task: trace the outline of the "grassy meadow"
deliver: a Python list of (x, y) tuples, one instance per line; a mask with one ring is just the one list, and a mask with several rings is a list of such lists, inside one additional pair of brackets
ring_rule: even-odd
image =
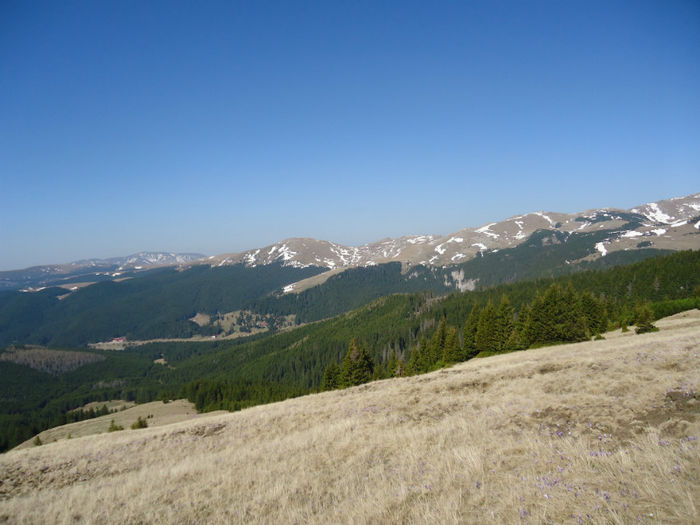
[(227, 414), (219, 414), (161, 426), (80, 437), (12, 451), (0, 456), (0, 523), (476, 523), (698, 523), (700, 519), (700, 425), (697, 390), (700, 382), (700, 312), (693, 310), (656, 322), (662, 331), (641, 335), (609, 333), (605, 340), (542, 348), (470, 361), (426, 375), (380, 381), (345, 390), (322, 393)]
[[(86, 408), (98, 408), (103, 405), (107, 405), (111, 410), (113, 405), (117, 411), (106, 415), (56, 427), (43, 431), (37, 435), (40, 440), (44, 445), (62, 440), (71, 439), (108, 432), (111, 424), (127, 429), (140, 418), (146, 421), (149, 427), (155, 427), (208, 416), (204, 414), (198, 414), (193, 403), (186, 400), (176, 400), (168, 403), (159, 401), (135, 405), (131, 402), (121, 401), (115, 401), (102, 403), (96, 402), (88, 404)], [(15, 450), (35, 447), (34, 443), (35, 437), (15, 447)], [(217, 414), (226, 413), (220, 410)]]

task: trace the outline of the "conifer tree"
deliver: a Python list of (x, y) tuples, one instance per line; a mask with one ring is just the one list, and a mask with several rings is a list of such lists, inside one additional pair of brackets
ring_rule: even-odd
[(395, 377), (398, 365), (398, 361), (396, 356), (396, 352), (392, 349), (389, 360), (387, 364), (387, 377)]
[(480, 314), (480, 308), (475, 305), (471, 309), (464, 326), (463, 331), (463, 359), (466, 360), (475, 356), (479, 352), (476, 348), (475, 338), (478, 327), (478, 325)]
[(572, 284), (570, 283), (565, 290), (563, 295), (565, 318), (565, 325), (563, 329), (562, 338), (563, 341), (582, 341), (588, 339), (586, 319), (583, 311), (581, 297), (574, 289)]
[(364, 348), (358, 345), (356, 339), (353, 338), (349, 345), (348, 351), (340, 367), (339, 384), (343, 388), (357, 385), (365, 383), (371, 380), (374, 366), (372, 359)]
[(580, 297), (582, 311), (585, 318), (587, 328), (590, 336), (595, 336), (604, 333), (607, 329), (608, 320), (607, 316), (607, 312), (604, 304), (589, 293), (583, 293)]
[(496, 340), (495, 342), (497, 351), (502, 351), (506, 350), (507, 343), (510, 338), (514, 328), (514, 319), (513, 321), (514, 312), (509, 300), (508, 300), (507, 296), (503, 295), (496, 314), (496, 321), (495, 325), (496, 329)]
[(447, 332), (446, 321), (444, 317), (439, 323), (437, 331), (432, 336), (428, 345), (427, 360), (426, 364), (429, 371), (438, 361), (442, 359)]
[(336, 362), (332, 361), (327, 367), (324, 373), (321, 387), (323, 391), (333, 390), (338, 388), (339, 386), (340, 368)]
[(529, 345), (525, 337), (525, 329), (530, 310), (529, 309), (528, 305), (524, 305), (519, 312), (514, 324), (514, 327), (505, 345), (505, 351), (514, 351), (526, 349)]
[(374, 366), (374, 367), (371, 379), (373, 381), (383, 379), (390, 377), (387, 372), (386, 364), (380, 362)]
[(461, 361), (462, 353), (459, 344), (459, 339), (457, 329), (453, 327), (447, 327), (446, 334), (442, 357), (442, 361), (447, 364), (450, 363), (455, 363)]
[(526, 337), (529, 344), (542, 344), (581, 341), (586, 339), (586, 325), (579, 297), (570, 285), (565, 291), (555, 283), (546, 290), (543, 295), (538, 295), (533, 302), (525, 329)]
[(635, 322), (636, 326), (635, 333), (640, 334), (657, 331), (659, 330), (653, 323), (653, 313), (647, 302), (642, 304), (639, 304), (635, 310)]
[(428, 343), (426, 337), (422, 336), (420, 340), (418, 349), (416, 351), (416, 360), (415, 365), (411, 373), (415, 374), (427, 372), (429, 368), (429, 360)]
[(475, 339), (475, 344), (477, 352), (492, 351), (497, 351), (497, 333), (496, 320), (497, 312), (495, 306), (489, 301), (486, 307), (480, 312)]

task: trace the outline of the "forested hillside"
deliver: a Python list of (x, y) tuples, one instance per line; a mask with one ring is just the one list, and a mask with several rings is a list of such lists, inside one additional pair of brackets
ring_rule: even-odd
[[(588, 271), (560, 277), (499, 286), (483, 291), (450, 295), (441, 299), (428, 294), (396, 295), (378, 300), (365, 307), (346, 315), (241, 346), (235, 352), (219, 351), (187, 360), (186, 374), (201, 378), (216, 376), (217, 365), (224, 364), (217, 380), (201, 379), (189, 386), (188, 395), (203, 409), (227, 408), (233, 409), (256, 404), (256, 396), (272, 400), (281, 388), (291, 394), (303, 389), (320, 388), (326, 368), (331, 362), (340, 363), (353, 337), (368, 351), (375, 365), (374, 377), (385, 377), (393, 353), (396, 359), (404, 362), (403, 373), (418, 373), (445, 364), (443, 357), (444, 345), (438, 350), (428, 343), (444, 322), (444, 334), (452, 330), (458, 334), (460, 357), (451, 361), (463, 360), (481, 352), (488, 353), (526, 348), (533, 345), (580, 340), (594, 336), (606, 329), (634, 323), (641, 311), (648, 307), (663, 315), (697, 306), (700, 289), (700, 252), (682, 252), (604, 271)], [(481, 336), (493, 331), (494, 324), (508, 317), (503, 311), (509, 312), (511, 327), (527, 334), (513, 339), (507, 347), (499, 346), (502, 339), (479, 340), (471, 347), (470, 329), (474, 338), (479, 324), (486, 325)], [(539, 315), (544, 304), (551, 310), (554, 321), (533, 317), (527, 325), (530, 310)], [(553, 335), (535, 327), (537, 323), (549, 326), (563, 323), (562, 319), (570, 319), (573, 325), (553, 329)], [(433, 347), (430, 358), (417, 357), (428, 345)]]
[(346, 314), (275, 334), (262, 334), (245, 339), (204, 343), (153, 343), (118, 353), (93, 351), (105, 359), (55, 376), (10, 362), (0, 362), (5, 381), (0, 392), (2, 419), (1, 443), (4, 448), (25, 440), (40, 429), (65, 422), (66, 412), (89, 401), (118, 398), (141, 401), (186, 396), (204, 410), (223, 408), (232, 410), (320, 390), (327, 368), (334, 363), (340, 367), (353, 339), (372, 361), (371, 377), (378, 378), (397, 374), (418, 373), (471, 357), (563, 341), (573, 341), (596, 336), (606, 329), (635, 323), (643, 311), (651, 309), (653, 318), (697, 306), (700, 287), (700, 252), (682, 252), (629, 265), (499, 286), (480, 291), (452, 294), (442, 298), (429, 292), (386, 296)]
[(282, 293), (283, 287), (326, 271), (318, 267), (296, 268), (277, 263), (250, 267), (241, 264), (220, 267), (196, 266), (186, 270), (164, 269), (144, 272), (126, 280), (101, 282), (70, 293), (62, 288), (49, 288), (36, 293), (0, 292), (0, 344), (38, 344), (56, 347), (75, 347), (119, 337), (135, 340), (163, 338), (182, 338), (226, 334), (214, 318), (207, 324), (190, 321), (197, 313), (214, 315), (241, 310), (263, 316), (270, 329), (290, 323), (288, 316), (298, 324), (329, 318), (359, 307), (372, 300), (394, 293), (432, 292), (441, 295), (456, 290), (482, 290), (501, 284), (545, 277), (553, 277), (583, 270), (627, 264), (664, 253), (654, 248), (615, 252), (594, 260), (586, 259), (595, 252), (594, 243), (611, 234), (611, 230), (575, 234), (539, 229), (519, 246), (486, 253), (464, 263), (443, 267), (418, 265), (404, 266), (397, 262), (360, 268), (352, 268), (330, 278), (322, 284), (298, 293)]
[(198, 266), (182, 271), (172, 269), (154, 270), (143, 276), (119, 282), (112, 281), (95, 284), (79, 290), (59, 300), (58, 296), (66, 293), (65, 289), (53, 288), (30, 294), (18, 292), (0, 292), (0, 344), (27, 343), (55, 346), (83, 346), (90, 342), (102, 341), (124, 336), (130, 339), (148, 339), (162, 337), (189, 337), (195, 334), (211, 333), (190, 320), (198, 312), (211, 313), (233, 311), (258, 298), (281, 289), (285, 285), (320, 273), (323, 269), (316, 267), (302, 268), (284, 267), (278, 264), (249, 268), (241, 264), (217, 268)]

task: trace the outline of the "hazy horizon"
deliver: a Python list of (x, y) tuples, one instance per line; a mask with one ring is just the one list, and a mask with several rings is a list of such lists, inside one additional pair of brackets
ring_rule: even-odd
[[(146, 249), (125, 253), (102, 255), (91, 255), (67, 260), (46, 262), (15, 268), (0, 268), (1, 271), (19, 270), (37, 266), (66, 264), (83, 260), (120, 258), (144, 252), (151, 252), (185, 254), (198, 254), (204, 257), (219, 255), (227, 253), (239, 253), (277, 243), (290, 238), (314, 238), (306, 235), (295, 235), (290, 237), (275, 239), (236, 250), (224, 250), (208, 253), (191, 250)], [(452, 228), (449, 232), (405, 232), (391, 236), (376, 237), (362, 242), (350, 243), (344, 243), (332, 238), (317, 238), (317, 240), (331, 241), (348, 246), (360, 246), (377, 242), (387, 238), (395, 238), (414, 235), (435, 235), (444, 236), (458, 231), (465, 228), (476, 228), (490, 222), (499, 221), (509, 218), (507, 217), (500, 217), (475, 225), (467, 225)], [(520, 214), (531, 213), (537, 211), (571, 214), (586, 211), (586, 208), (574, 211), (550, 210), (530, 210), (511, 213), (509, 217)], [(626, 209), (632, 207), (608, 206), (601, 206), (596, 208), (621, 208)], [(687, 195), (670, 197), (683, 197)], [(656, 199), (657, 201), (667, 199)], [(636, 203), (641, 205), (646, 203)]]
[(0, 115), (0, 173), (0, 270), (126, 255), (143, 251), (194, 252), (211, 255), (261, 247), (289, 237), (312, 237), (354, 246), (409, 234), (443, 234), (536, 210), (572, 213), (598, 207), (628, 208), (648, 202), (697, 193), (700, 168), (700, 4), (689, 2), (470, 2), (466, 3), (360, 2), (354, 4), (207, 2), (107, 3), (8, 2), (0, 6)]

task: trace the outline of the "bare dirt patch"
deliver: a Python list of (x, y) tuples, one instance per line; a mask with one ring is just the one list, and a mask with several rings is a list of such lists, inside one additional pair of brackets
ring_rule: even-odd
[(199, 326), (204, 326), (209, 324), (211, 319), (212, 318), (208, 315), (203, 313), (198, 313), (193, 317), (189, 319), (189, 320), (195, 323)]

